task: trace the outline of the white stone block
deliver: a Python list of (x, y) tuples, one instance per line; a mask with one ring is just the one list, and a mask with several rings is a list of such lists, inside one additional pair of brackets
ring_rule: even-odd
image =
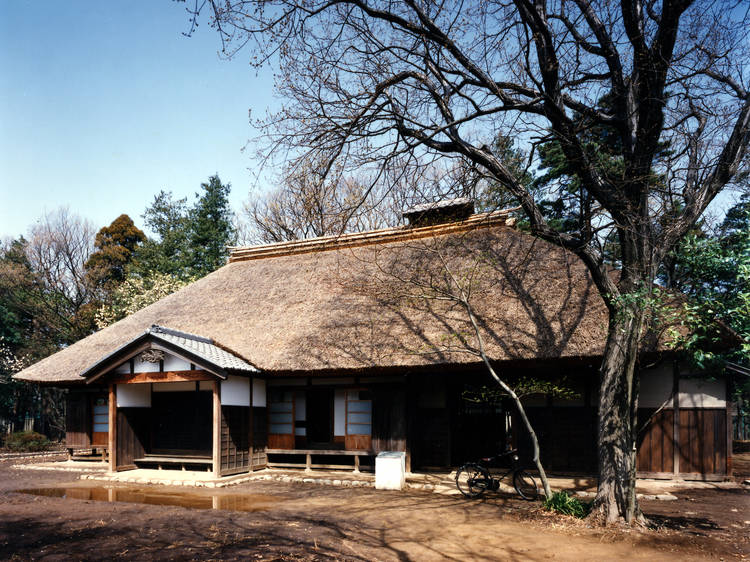
[(387, 490), (402, 490), (405, 486), (405, 452), (380, 452), (375, 459), (375, 488)]

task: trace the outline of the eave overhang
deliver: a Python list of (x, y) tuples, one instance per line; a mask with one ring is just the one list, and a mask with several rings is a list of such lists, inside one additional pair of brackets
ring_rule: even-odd
[(154, 325), (142, 334), (102, 358), (78, 375), (89, 385), (111, 372), (115, 368), (131, 358), (148, 349), (158, 349), (169, 352), (195, 365), (220, 379), (224, 380), (231, 374), (249, 375), (261, 373), (258, 369), (240, 357), (220, 347), (211, 339)]

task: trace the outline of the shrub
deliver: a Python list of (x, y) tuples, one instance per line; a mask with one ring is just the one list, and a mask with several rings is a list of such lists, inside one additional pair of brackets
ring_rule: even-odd
[(45, 436), (33, 431), (14, 432), (8, 436), (5, 441), (5, 447), (10, 450), (16, 452), (30, 452), (43, 451), (49, 448), (51, 443)]
[(571, 515), (580, 518), (585, 517), (589, 512), (591, 508), (591, 504), (586, 502), (581, 502), (578, 498), (571, 496), (565, 491), (554, 492), (552, 496), (544, 500), (544, 508), (548, 510), (567, 515)]

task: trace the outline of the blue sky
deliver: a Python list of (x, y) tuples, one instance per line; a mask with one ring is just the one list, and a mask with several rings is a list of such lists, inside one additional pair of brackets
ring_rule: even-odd
[[(100, 228), (126, 212), (142, 227), (141, 214), (161, 188), (192, 200), (201, 183), (214, 173), (232, 184), (231, 206), (239, 212), (251, 189), (266, 189), (269, 181), (255, 182), (258, 162), (242, 147), (259, 133), (251, 126), (248, 111), (258, 118), (274, 105), (271, 70), (258, 73), (248, 63), (249, 52), (242, 52), (229, 62), (219, 56), (220, 42), (217, 34), (204, 23), (191, 39), (183, 36), (189, 25), (185, 4), (168, 0), (48, 1), (0, 0), (0, 238), (19, 236), (44, 213), (65, 205)], [(711, 207), (720, 214), (736, 199), (736, 193), (724, 193)]]
[(231, 204), (238, 211), (256, 182), (250, 170), (258, 165), (242, 147), (258, 133), (251, 127), (248, 112), (261, 117), (273, 103), (271, 71), (258, 74), (249, 66), (247, 52), (230, 61), (219, 58), (219, 36), (204, 24), (191, 39), (181, 34), (189, 28), (185, 5), (167, 0), (102, 2), (71, 0), (65, 2), (8, 0), (0, 3), (0, 237), (19, 236), (45, 212), (64, 205), (101, 228), (122, 213), (127, 213), (142, 227), (141, 213), (160, 189), (171, 190), (177, 197), (191, 197), (208, 176), (218, 172), (223, 182), (232, 182)]

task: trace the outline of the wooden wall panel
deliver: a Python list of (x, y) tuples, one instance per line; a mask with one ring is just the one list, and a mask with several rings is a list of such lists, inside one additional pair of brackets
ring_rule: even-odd
[(269, 448), (274, 449), (294, 449), (295, 445), (295, 440), (294, 435), (290, 434), (268, 434), (267, 441)]
[(90, 407), (90, 394), (81, 392), (70, 391), (66, 398), (66, 446), (70, 448), (80, 447), (85, 448), (91, 446), (91, 431), (92, 415)]
[(385, 388), (375, 387), (373, 391), (373, 403), (372, 448), (375, 452), (388, 451), (406, 451), (406, 391), (403, 387), (391, 388)]
[(253, 437), (252, 448), (253, 455), (252, 460), (252, 465), (253, 469), (265, 467), (268, 461), (266, 452), (268, 445), (267, 422), (267, 409), (264, 407), (252, 407), (252, 433)]
[(420, 408), (415, 408), (412, 433), (410, 439), (413, 466), (417, 468), (424, 467), (446, 467), (450, 465), (451, 457), (451, 442), (450, 413), (447, 408), (432, 409)]
[(250, 440), (251, 408), (242, 406), (221, 406), (221, 426), (220, 435), (221, 439), (220, 454), (220, 475), (226, 475), (250, 471)]
[(670, 473), (674, 471), (674, 440), (673, 436), (674, 414), (673, 409), (666, 409), (659, 412), (654, 415), (655, 409), (645, 409), (639, 409), (638, 415), (640, 428), (638, 438), (638, 447), (637, 470), (641, 472)]
[(371, 450), (372, 446), (372, 437), (369, 435), (346, 435), (345, 440), (345, 449), (350, 450)]
[(679, 456), (679, 473), (687, 474), (724, 475), (727, 471), (727, 458), (728, 454), (726, 424), (726, 409), (691, 409), (681, 408), (679, 414), (680, 431)]
[(141, 457), (148, 451), (148, 438), (150, 434), (151, 420), (151, 408), (117, 408), (116, 452), (116, 469), (134, 467), (134, 459)]

